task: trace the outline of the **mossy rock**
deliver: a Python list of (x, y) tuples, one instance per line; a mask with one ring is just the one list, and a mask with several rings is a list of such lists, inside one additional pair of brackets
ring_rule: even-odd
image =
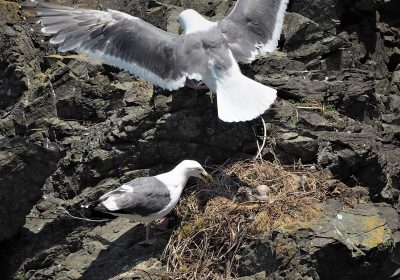
[(21, 20), (21, 17), (19, 13), (20, 7), (19, 3), (7, 1), (2, 1), (0, 0), (0, 22), (11, 23), (15, 23)]

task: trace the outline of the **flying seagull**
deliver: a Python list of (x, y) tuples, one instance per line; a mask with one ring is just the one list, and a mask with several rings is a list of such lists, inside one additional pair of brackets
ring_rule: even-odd
[(42, 26), (42, 32), (52, 34), (50, 43), (59, 45), (58, 50), (62, 52), (73, 50), (116, 66), (125, 70), (165, 89), (175, 90), (187, 85), (194, 84), (192, 80), (203, 81), (208, 88), (217, 95), (218, 117), (225, 122), (251, 121), (269, 108), (276, 98), (276, 90), (243, 76), (237, 62), (251, 63), (257, 55), (273, 51), (277, 46), (282, 28), (285, 11), (289, 0), (238, 0), (232, 12), (225, 18), (218, 22), (209, 21), (192, 9), (184, 10), (178, 17), (178, 21), (185, 34), (181, 35), (166, 32), (138, 18), (116, 10), (101, 11), (76, 8), (40, 3), (32, 9), (38, 17), (38, 21)]
[(149, 239), (150, 226), (152, 222), (165, 216), (175, 207), (181, 195), (183, 189), (189, 177), (196, 177), (206, 182), (212, 181), (212, 177), (203, 168), (198, 162), (191, 160), (184, 160), (169, 172), (150, 177), (140, 177), (126, 183), (116, 189), (105, 194), (95, 201), (81, 206), (84, 208), (106, 213), (116, 216), (124, 217), (132, 220), (142, 222), (146, 224), (146, 240), (140, 243), (144, 244), (151, 244), (155, 241)]

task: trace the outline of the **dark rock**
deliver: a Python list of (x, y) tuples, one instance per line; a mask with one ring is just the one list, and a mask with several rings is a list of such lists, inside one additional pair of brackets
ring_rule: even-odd
[(25, 31), (18, 31), (7, 25), (2, 25), (2, 31), (0, 35), (0, 48), (2, 51), (0, 58), (0, 110), (3, 110), (8, 107), (15, 105), (18, 101), (22, 94), (28, 87), (29, 80), (33, 79), (34, 71), (38, 68), (30, 69), (25, 69), (24, 67), (25, 61), (31, 61), (38, 52), (33, 48), (32, 43)]
[(371, 139), (371, 134), (355, 134), (344, 132), (346, 133), (323, 133), (318, 135), (321, 142), (318, 158), (318, 163), (322, 166), (327, 167), (332, 170), (334, 174), (351, 186), (359, 182), (369, 187), (372, 200), (393, 199), (392, 189), (398, 189), (398, 182), (399, 168), (397, 162), (398, 155), (396, 149), (390, 148)]
[(297, 13), (303, 15), (303, 16), (312, 20), (321, 25), (324, 30), (329, 30), (335, 28), (337, 23), (340, 19), (340, 16), (337, 11), (337, 5), (340, 0), (330, 0), (326, 1), (322, 0), (312, 1), (305, 1), (299, 0), (301, 1), (294, 1), (290, 3), (289, 7), (289, 11)]
[(284, 158), (286, 162), (293, 162), (300, 159), (304, 163), (311, 163), (315, 162), (317, 158), (318, 146), (317, 140), (306, 136), (303, 136), (293, 132), (288, 132), (280, 135), (277, 141), (277, 147), (280, 157)]
[(324, 116), (322, 116), (319, 114), (315, 112), (303, 111), (305, 112), (302, 112), (297, 123), (297, 124), (305, 127), (310, 129), (324, 131), (331, 131), (335, 129), (334, 125)]
[(0, 236), (0, 241), (4, 241), (11, 237), (21, 228), (25, 221), (25, 216), (29, 213), (31, 208), (42, 197), (42, 187), (47, 177), (54, 172), (59, 156), (57, 150), (49, 148), (45, 148), (39, 145), (31, 143), (27, 143), (20, 137), (9, 138), (0, 138), (0, 198), (2, 202), (0, 206), (0, 223), (2, 230)]

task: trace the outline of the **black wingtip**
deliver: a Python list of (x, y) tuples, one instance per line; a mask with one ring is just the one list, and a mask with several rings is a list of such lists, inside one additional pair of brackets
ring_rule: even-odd
[(84, 204), (83, 203), (80, 207), (83, 209), (93, 210), (97, 205), (99, 203), (96, 201), (97, 202), (92, 202)]

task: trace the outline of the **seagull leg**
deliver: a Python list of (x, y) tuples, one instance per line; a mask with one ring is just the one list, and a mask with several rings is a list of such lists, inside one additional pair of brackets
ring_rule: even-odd
[(201, 85), (203, 86), (197, 84), (194, 80), (188, 79), (186, 79), (185, 86), (186, 86), (193, 89), (198, 90), (204, 90), (209, 88), (205, 85)]
[(151, 223), (148, 223), (146, 226), (146, 237), (144, 241), (137, 243), (140, 245), (151, 245), (155, 243), (156, 239), (149, 239), (149, 234), (151, 226)]

